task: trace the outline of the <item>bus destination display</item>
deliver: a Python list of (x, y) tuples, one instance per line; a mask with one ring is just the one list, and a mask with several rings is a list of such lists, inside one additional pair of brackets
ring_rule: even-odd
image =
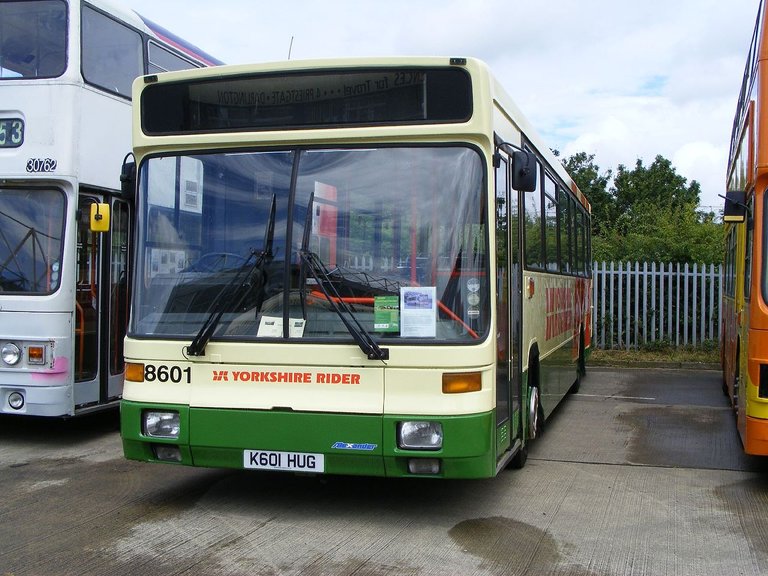
[(162, 83), (147, 87), (142, 96), (142, 127), (146, 134), (178, 134), (192, 132), (256, 130), (403, 123), (460, 122), (468, 120), (472, 110), (470, 77), (462, 70), (453, 68), (439, 69), (377, 69), (268, 75), (234, 76), (226, 81), (205, 79), (173, 83)]
[(23, 144), (24, 136), (24, 121), (18, 118), (0, 118), (0, 148), (13, 148), (21, 146)]

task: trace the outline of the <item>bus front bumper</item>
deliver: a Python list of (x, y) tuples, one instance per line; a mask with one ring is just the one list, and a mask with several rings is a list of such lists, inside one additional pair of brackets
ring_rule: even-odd
[[(165, 462), (204, 467), (273, 470), (330, 474), (399, 477), (477, 478), (494, 476), (496, 470), (495, 453), (495, 417), (494, 412), (457, 416), (369, 415), (195, 408), (179, 405), (146, 404), (122, 400), (121, 405), (121, 428), (125, 458), (150, 462)], [(400, 422), (440, 422), (443, 434), (442, 448), (436, 450), (404, 449), (398, 446), (398, 429)], [(148, 412), (179, 413), (168, 438), (149, 436), (144, 423), (144, 415)]]

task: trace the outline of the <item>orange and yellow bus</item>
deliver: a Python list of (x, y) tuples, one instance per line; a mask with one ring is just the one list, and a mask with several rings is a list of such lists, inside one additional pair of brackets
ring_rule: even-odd
[(134, 84), (134, 152), (137, 163), (137, 258), (129, 333), (125, 343), (127, 370), (121, 413), (124, 453), (130, 459), (203, 466), (341, 474), (436, 477), (490, 477), (508, 465), (521, 466), (542, 422), (579, 381), (590, 345), (590, 204), (482, 62), (463, 58), (402, 58), (284, 62), (147, 76)]
[(727, 190), (724, 214), (725, 238), (726, 245), (723, 280), (722, 347), (723, 388), (736, 413), (738, 429), (746, 454), (768, 455), (768, 270), (766, 266), (767, 216), (766, 208), (768, 181), (768, 42), (765, 7), (761, 1), (747, 60), (732, 131), (727, 176)]

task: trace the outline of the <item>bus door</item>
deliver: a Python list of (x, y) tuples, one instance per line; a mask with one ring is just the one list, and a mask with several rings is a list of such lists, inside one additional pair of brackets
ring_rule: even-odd
[(74, 331), (75, 345), (74, 369), (75, 387), (74, 405), (92, 404), (98, 400), (99, 347), (99, 319), (100, 305), (99, 258), (101, 242), (101, 235), (90, 231), (90, 206), (100, 200), (91, 196), (81, 195), (79, 199), (77, 227), (75, 310), (75, 327)]
[(497, 315), (496, 337), (497, 341), (497, 376), (496, 421), (498, 430), (497, 437), (497, 454), (501, 455), (512, 446), (514, 440), (522, 437), (520, 402), (521, 394), (520, 359), (521, 296), (519, 246), (518, 201), (517, 192), (510, 188), (508, 175), (509, 163), (506, 155), (501, 154), (500, 163), (496, 170), (496, 191), (495, 214), (497, 267), (496, 273)]
[(111, 224), (109, 232), (102, 233), (90, 231), (90, 205), (104, 201), (95, 196), (81, 194), (80, 198), (77, 237), (77, 277), (75, 299), (75, 354), (74, 363), (75, 385), (75, 407), (99, 404), (115, 399), (121, 394), (123, 377), (123, 340), (127, 325), (128, 269), (129, 264), (130, 216), (127, 202), (115, 199), (111, 201)]
[(105, 356), (104, 361), (108, 368), (106, 381), (102, 383), (102, 401), (119, 397), (122, 393), (124, 370), (124, 357), (123, 346), (128, 322), (130, 283), (129, 268), (131, 264), (131, 213), (129, 203), (114, 197), (111, 202), (111, 224), (109, 233), (109, 252), (105, 254), (107, 265), (108, 294), (105, 294), (109, 313), (104, 316), (107, 324), (104, 341)]

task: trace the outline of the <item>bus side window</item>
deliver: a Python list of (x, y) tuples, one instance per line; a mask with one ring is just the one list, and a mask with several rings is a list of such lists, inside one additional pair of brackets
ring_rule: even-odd
[(144, 73), (142, 39), (137, 32), (87, 6), (83, 6), (82, 21), (82, 73), (86, 81), (104, 89), (130, 98), (133, 79)]

